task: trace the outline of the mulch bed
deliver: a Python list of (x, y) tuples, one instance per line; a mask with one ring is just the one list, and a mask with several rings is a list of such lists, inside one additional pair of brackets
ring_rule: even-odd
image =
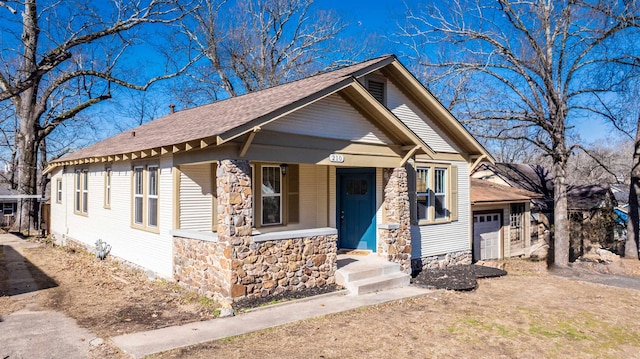
[(461, 291), (468, 291), (476, 289), (478, 284), (476, 279), (485, 278), (498, 277), (506, 275), (507, 271), (491, 267), (476, 265), (459, 265), (447, 269), (429, 270), (424, 270), (412, 276), (411, 282), (413, 285), (422, 286), (433, 289), (441, 289)]
[(270, 304), (274, 304), (287, 301), (315, 296), (336, 291), (343, 288), (336, 285), (328, 285), (321, 287), (314, 287), (296, 291), (286, 291), (280, 294), (263, 297), (254, 297), (244, 298), (234, 302), (232, 306), (234, 310), (244, 310), (258, 307)]

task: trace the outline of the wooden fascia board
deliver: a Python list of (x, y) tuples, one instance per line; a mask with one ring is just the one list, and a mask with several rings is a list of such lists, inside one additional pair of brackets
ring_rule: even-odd
[(456, 140), (459, 146), (468, 150), (479, 154), (486, 155), (488, 160), (493, 162), (494, 160), (492, 156), (444, 106), (398, 61), (394, 61), (388, 66), (381, 70), (384, 74), (393, 80), (395, 84), (407, 94), (424, 108), (442, 122), (440, 128), (450, 137)]
[[(389, 134), (401, 141), (409, 141), (411, 144), (420, 146), (425, 154), (432, 157), (435, 153), (432, 149), (388, 109), (374, 98), (357, 80), (354, 80), (349, 88), (345, 88), (342, 92), (346, 98), (351, 98), (355, 106), (361, 105), (371, 112), (372, 118), (377, 126), (385, 130), (385, 133)], [(357, 97), (364, 101), (359, 103), (354, 97)]]
[(322, 89), (311, 95), (275, 110), (246, 123), (217, 136), (217, 144), (220, 145), (237, 138), (251, 131), (256, 127), (261, 127), (293, 112), (314, 103), (351, 85), (351, 83), (355, 81), (353, 77), (348, 77), (343, 80), (326, 88)]

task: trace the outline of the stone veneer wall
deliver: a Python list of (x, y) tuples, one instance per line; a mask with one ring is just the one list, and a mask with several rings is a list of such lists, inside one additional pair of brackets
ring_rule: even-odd
[(393, 169), (384, 169), (383, 176), (384, 195), (383, 210), (383, 223), (392, 224), (397, 224), (399, 228), (378, 229), (379, 240), (378, 247), (378, 253), (390, 261), (399, 263), (403, 272), (409, 272), (411, 269), (411, 247), (410, 224), (410, 209), (408, 187), (407, 173), (405, 168), (397, 168)]
[(432, 269), (443, 269), (459, 265), (467, 265), (472, 264), (472, 251), (462, 251), (460, 252), (449, 253), (444, 255), (432, 256), (419, 259), (414, 259), (411, 264), (413, 271), (418, 271)]
[[(203, 295), (229, 302), (235, 298), (246, 296), (251, 297), (263, 297), (289, 291), (293, 291), (334, 284), (337, 267), (337, 235), (319, 235), (319, 236), (251, 242), (248, 246), (241, 245), (233, 250), (238, 255), (232, 262), (226, 257), (223, 243), (179, 237), (174, 237), (174, 278), (183, 285)], [(228, 280), (226, 273), (230, 273)]]
[(234, 286), (233, 296), (263, 297), (289, 291), (294, 291), (314, 287), (319, 287), (335, 283), (335, 273), (337, 269), (337, 235), (322, 235), (318, 236), (289, 239), (272, 240), (252, 243), (238, 248), (238, 259), (243, 261), (243, 265), (232, 273), (232, 279)]
[(224, 246), (217, 242), (180, 237), (174, 237), (173, 242), (173, 271), (174, 279), (182, 285), (203, 295), (214, 298), (224, 300), (230, 296), (230, 275), (228, 275), (230, 262), (225, 256), (224, 251)]

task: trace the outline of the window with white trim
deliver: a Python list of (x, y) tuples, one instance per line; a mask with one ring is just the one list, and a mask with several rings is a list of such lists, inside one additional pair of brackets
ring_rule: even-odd
[(417, 207), (417, 220), (430, 220), (429, 211), (431, 200), (430, 202), (429, 177), (430, 168), (418, 168), (416, 171), (416, 185)]
[(62, 183), (62, 179), (60, 178), (59, 177), (56, 181), (56, 202), (61, 204), (63, 195), (62, 189), (63, 189)]
[(269, 225), (282, 224), (282, 170), (280, 166), (264, 165), (262, 168), (261, 196), (262, 200), (262, 225)]
[(75, 170), (75, 182), (74, 205), (74, 211), (76, 214), (80, 214), (84, 215), (88, 214), (88, 202), (89, 182), (88, 169), (82, 170)]
[(143, 189), (144, 173), (144, 167), (134, 167), (133, 176), (134, 176), (133, 183), (134, 189), (133, 216), (133, 220), (134, 224), (139, 225), (144, 225), (143, 213), (144, 195)]
[(111, 202), (111, 181), (112, 173), (111, 168), (106, 168), (105, 171), (105, 178), (104, 205), (105, 208), (110, 208)]
[(152, 227), (158, 227), (158, 166), (149, 166), (147, 169), (148, 182), (147, 193), (147, 226)]
[(442, 220), (448, 218), (448, 210), (446, 189), (447, 189), (446, 183), (447, 177), (447, 168), (435, 168), (434, 175), (434, 202), (435, 220)]
[(457, 167), (450, 165), (426, 164), (421, 164), (416, 168), (415, 177), (415, 219), (418, 224), (426, 224), (435, 222), (452, 221), (457, 220)]
[(138, 165), (133, 167), (133, 202), (132, 225), (137, 228), (153, 231), (157, 231), (159, 224), (158, 218), (159, 184), (159, 166), (155, 165)]

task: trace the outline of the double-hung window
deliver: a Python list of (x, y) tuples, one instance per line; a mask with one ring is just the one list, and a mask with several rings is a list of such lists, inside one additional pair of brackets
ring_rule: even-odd
[(267, 225), (282, 224), (282, 169), (278, 166), (262, 166), (262, 181), (261, 186), (262, 208), (262, 225)]
[(62, 179), (60, 178), (59, 177), (56, 181), (56, 203), (62, 203), (63, 191)]
[(255, 220), (254, 224), (256, 227), (282, 225), (286, 225), (299, 222), (300, 218), (299, 208), (300, 186), (299, 166), (295, 164), (279, 164), (281, 165), (256, 163), (252, 165), (252, 183), (254, 183), (254, 216)]
[(446, 191), (447, 169), (445, 168), (440, 168), (436, 167), (434, 171), (434, 202), (435, 220), (442, 220), (448, 218), (448, 208)]
[(158, 166), (149, 166), (147, 169), (148, 178), (147, 197), (147, 226), (152, 227), (158, 227)]
[(104, 202), (104, 207), (106, 208), (110, 208), (111, 204), (111, 181), (112, 173), (111, 168), (106, 168), (104, 174), (105, 172), (105, 181)]
[(88, 170), (84, 169), (85, 170), (76, 170), (75, 175), (75, 182), (74, 205), (74, 212), (78, 214), (82, 214), (84, 215), (88, 214), (88, 203), (89, 181)]
[(159, 167), (156, 165), (146, 165), (144, 166), (135, 166), (133, 169), (133, 206), (132, 223), (134, 227), (153, 231), (157, 231), (158, 225), (158, 209), (159, 187)]
[(416, 171), (416, 185), (417, 207), (417, 218), (419, 221), (424, 220), (429, 220), (430, 216), (429, 214), (430, 212), (429, 208), (431, 203), (430, 198), (430, 189), (429, 191), (430, 178), (429, 176), (430, 168), (418, 168)]
[(416, 219), (419, 224), (457, 220), (457, 167), (448, 165), (438, 165), (420, 164), (416, 169), (416, 177), (415, 192), (416, 190), (415, 215)]
[(133, 221), (135, 225), (143, 225), (144, 223), (143, 215), (144, 193), (143, 189), (144, 179), (144, 167), (134, 167), (134, 177), (133, 181), (134, 191), (134, 198), (133, 209), (134, 213), (133, 217)]

